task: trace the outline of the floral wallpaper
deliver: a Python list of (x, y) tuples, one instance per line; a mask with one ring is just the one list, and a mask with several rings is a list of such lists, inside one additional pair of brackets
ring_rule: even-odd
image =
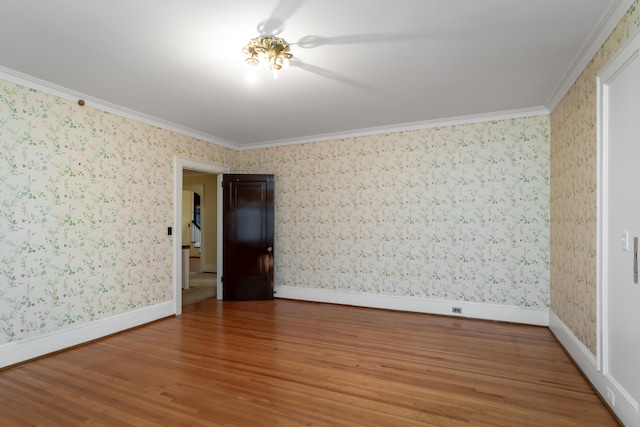
[(597, 86), (596, 77), (638, 28), (640, 23), (640, 13), (637, 0), (629, 10), (551, 115), (551, 157), (550, 161), (551, 179), (550, 201), (551, 215), (551, 309), (592, 352), (596, 354), (596, 294), (597, 158), (597, 136), (596, 121), (597, 103), (596, 92)]
[(238, 152), (232, 170), (248, 173), (274, 173), (276, 177), (276, 284), (360, 293), (421, 297), (546, 309), (549, 305), (549, 116), (532, 117), (435, 128)]
[(173, 155), (230, 166), (234, 172), (276, 173), (276, 284), (359, 293), (420, 297), (545, 309), (549, 307), (549, 116), (541, 116), (426, 129), (238, 152), (76, 103), (0, 80), (0, 325), (0, 344), (30, 338), (172, 299), (172, 238), (165, 233), (173, 218)]
[(220, 164), (230, 163), (231, 150), (111, 114), (0, 80), (0, 267), (0, 344), (48, 333), (93, 320), (118, 314), (172, 299), (172, 239), (166, 231), (173, 221), (173, 155)]

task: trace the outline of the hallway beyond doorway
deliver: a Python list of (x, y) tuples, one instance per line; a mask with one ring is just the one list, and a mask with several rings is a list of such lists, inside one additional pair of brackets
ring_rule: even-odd
[(185, 306), (199, 302), (209, 298), (215, 298), (217, 295), (217, 276), (215, 273), (201, 272), (189, 272), (189, 289), (182, 289), (182, 305)]

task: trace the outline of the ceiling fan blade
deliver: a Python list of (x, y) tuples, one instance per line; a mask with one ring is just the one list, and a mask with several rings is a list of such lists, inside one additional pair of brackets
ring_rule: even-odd
[(286, 22), (304, 2), (304, 0), (280, 0), (271, 14), (271, 16), (267, 19), (258, 24), (257, 29), (258, 33), (263, 36), (276, 35), (280, 34), (284, 29)]
[(432, 37), (426, 34), (412, 33), (403, 34), (375, 33), (368, 34), (359, 34), (330, 37), (325, 37), (314, 35), (309, 35), (302, 38), (295, 44), (305, 49), (313, 48), (326, 45), (360, 44), (387, 42), (393, 42), (428, 39)]

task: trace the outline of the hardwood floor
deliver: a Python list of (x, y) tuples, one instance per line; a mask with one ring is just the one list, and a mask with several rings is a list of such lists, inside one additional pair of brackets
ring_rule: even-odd
[(0, 372), (0, 426), (100, 426), (244, 426), (303, 425), (326, 426), (355, 425), (398, 426), (616, 426), (615, 420), (546, 328), (437, 316), (283, 300), (248, 302), (223, 302), (211, 299), (184, 308), (184, 314), (5, 370)]

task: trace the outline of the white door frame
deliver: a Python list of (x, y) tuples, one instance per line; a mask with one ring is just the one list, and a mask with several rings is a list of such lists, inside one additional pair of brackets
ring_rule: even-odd
[[(175, 314), (179, 316), (182, 312), (182, 228), (181, 220), (182, 210), (183, 170), (186, 169), (217, 175), (229, 172), (229, 167), (175, 156), (174, 159), (174, 201), (173, 252), (173, 278), (174, 290), (173, 301), (175, 305)], [(218, 288), (220, 288), (220, 282), (221, 274), (219, 269), (217, 278), (218, 282)], [(218, 247), (220, 247), (222, 234), (218, 232)], [(221, 204), (218, 202), (218, 219), (221, 215)]]
[(638, 404), (612, 376), (609, 371), (608, 298), (609, 231), (609, 220), (608, 216), (609, 202), (609, 170), (609, 86), (624, 67), (640, 56), (640, 37), (636, 36), (597, 77), (597, 235), (596, 266), (597, 270), (596, 335), (597, 342), (596, 353), (596, 368), (600, 373), (600, 377), (590, 378), (598, 391), (608, 402), (611, 408), (624, 423), (635, 423), (639, 417), (639, 411)]

